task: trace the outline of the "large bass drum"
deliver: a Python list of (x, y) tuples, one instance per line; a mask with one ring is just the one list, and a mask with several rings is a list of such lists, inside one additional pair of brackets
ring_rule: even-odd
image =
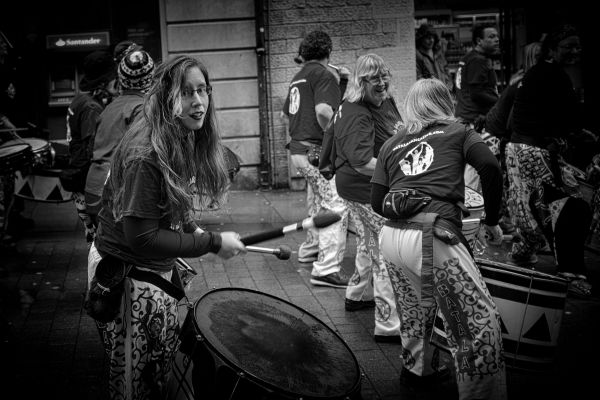
[(169, 398), (174, 399), (193, 399), (197, 398), (228, 399), (360, 399), (361, 374), (357, 360), (348, 346), (333, 330), (305, 310), (277, 297), (249, 289), (235, 288), (224, 288), (210, 291), (195, 302), (189, 312), (182, 328), (182, 339), (180, 353), (175, 362)]

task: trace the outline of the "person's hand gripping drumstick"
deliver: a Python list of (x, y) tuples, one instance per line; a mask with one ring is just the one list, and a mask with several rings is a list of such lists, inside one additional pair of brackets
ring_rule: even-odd
[(243, 255), (247, 253), (247, 250), (244, 244), (240, 239), (240, 235), (236, 232), (227, 231), (220, 233), (221, 239), (222, 241), (220, 249), (217, 254), (220, 258), (227, 259), (241, 254)]

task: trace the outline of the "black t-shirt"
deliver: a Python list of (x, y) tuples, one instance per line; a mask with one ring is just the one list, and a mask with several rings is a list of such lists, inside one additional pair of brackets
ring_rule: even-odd
[(411, 188), (446, 202), (436, 202), (440, 208), (428, 210), (454, 222), (458, 226), (462, 226), (461, 217), (455, 205), (459, 202), (464, 202), (464, 195), (465, 191), (463, 174), (468, 150), (475, 143), (482, 143), (482, 139), (476, 131), (468, 129), (462, 124), (443, 122), (429, 127), (418, 133), (409, 135), (403, 132), (398, 133), (387, 141), (381, 149), (371, 182), (384, 186), (389, 187), (390, 191)]
[(70, 166), (73, 168), (84, 168), (91, 162), (93, 150), (93, 142), (97, 126), (100, 120), (100, 115), (103, 111), (104, 107), (88, 93), (79, 93), (72, 101), (67, 111), (67, 138), (69, 142)]
[(498, 99), (497, 82), (497, 77), (493, 67), (492, 60), (475, 50), (466, 54), (459, 64), (459, 69), (457, 72), (457, 97), (456, 116), (467, 122), (472, 122), (480, 115), (485, 115), (495, 103)]
[(516, 140), (513, 135), (511, 142), (523, 142), (539, 146), (545, 146), (544, 137), (566, 137), (571, 131), (575, 131), (581, 124), (579, 105), (573, 86), (569, 77), (559, 64), (541, 61), (527, 71), (515, 96), (513, 112), (513, 129), (515, 134), (521, 136), (521, 140)]
[(338, 193), (344, 199), (368, 204), (370, 200), (370, 177), (356, 171), (352, 166), (362, 166), (368, 163), (372, 158), (377, 156), (381, 147), (385, 141), (395, 134), (400, 124), (400, 115), (392, 99), (386, 99), (379, 108), (360, 101), (356, 103), (343, 102), (334, 118), (334, 134), (336, 142), (336, 151), (338, 158), (336, 165), (342, 164), (342, 160), (347, 161), (336, 170), (336, 185)]
[[(124, 181), (123, 217), (134, 217), (159, 220), (159, 229), (170, 229), (172, 225), (172, 216), (165, 211), (166, 197), (163, 183), (164, 179), (157, 162), (152, 159), (137, 162), (126, 170)], [(127, 262), (137, 265), (153, 268), (162, 271), (170, 271), (174, 263), (174, 258), (149, 258), (134, 252), (127, 244), (123, 228), (123, 220), (115, 221), (112, 214), (112, 209), (114, 190), (109, 180), (104, 188), (102, 199), (102, 208), (98, 216), (99, 224), (95, 244), (100, 253), (109, 253)]]
[[(289, 129), (292, 142), (305, 141), (316, 144), (321, 144), (323, 136), (323, 131), (318, 122), (315, 110), (315, 106), (322, 103), (330, 105), (335, 111), (340, 103), (340, 89), (334, 76), (324, 65), (315, 61), (310, 61), (305, 63), (303, 67), (294, 77), (289, 87), (288, 95), (284, 105), (283, 111), (289, 118)], [(305, 154), (305, 148), (295, 146), (293, 142), (290, 147), (291, 154)]]

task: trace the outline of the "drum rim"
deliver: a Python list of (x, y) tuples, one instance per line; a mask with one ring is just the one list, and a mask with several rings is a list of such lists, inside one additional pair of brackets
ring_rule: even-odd
[(215, 347), (201, 330), (195, 317), (197, 308), (201, 301), (206, 297), (217, 292), (234, 291), (248, 292), (268, 297), (287, 304), (318, 321), (341, 342), (351, 356), (354, 364), (357, 378), (351, 389), (339, 397), (344, 398), (359, 389), (361, 385), (362, 377), (360, 367), (358, 360), (349, 346), (341, 336), (320, 319), (310, 312), (282, 298), (267, 293), (252, 289), (239, 287), (224, 287), (222, 288), (214, 288), (203, 295), (194, 302), (193, 309), (193, 320), (194, 326), (197, 332), (203, 339), (203, 343), (219, 356), (222, 361), (233, 369), (236, 373), (243, 372), (245, 377), (259, 386), (293, 398), (300, 396), (305, 399), (332, 399), (331, 395), (327, 397), (321, 396), (304, 396), (298, 393), (290, 392), (280, 387), (267, 382), (253, 374), (246, 371), (238, 365), (228, 359), (219, 351)]
[(559, 276), (552, 275), (541, 271), (535, 270), (530, 269), (497, 261), (475, 257), (475, 262), (479, 268), (479, 264), (484, 264), (484, 266), (492, 267), (497, 268), (503, 268), (510, 272), (521, 273), (526, 273), (539, 276), (549, 280), (553, 280), (559, 283), (569, 284), (567, 280)]

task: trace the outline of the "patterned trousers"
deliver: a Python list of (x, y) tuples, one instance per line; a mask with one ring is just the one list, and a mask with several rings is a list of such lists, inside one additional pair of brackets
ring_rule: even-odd
[(427, 297), (422, 278), (423, 251), (421, 246), (423, 234), (421, 230), (406, 230), (384, 226), (380, 234), (380, 249), (388, 270), (396, 299), (401, 324), (402, 356), (405, 368), (419, 376), (432, 375), (437, 369), (437, 359), (438, 351), (431, 341), (434, 319), (437, 313), (441, 313), (457, 376), (459, 399), (506, 399), (506, 382), (499, 312), (486, 286), (482, 276), (466, 248), (462, 244), (451, 246), (433, 238), (433, 268), (431, 281), (434, 301), (424, 301)]
[(290, 159), (299, 172), (307, 181), (307, 204), (309, 217), (316, 215), (320, 210), (335, 212), (342, 216), (341, 220), (327, 227), (319, 229), (308, 229), (306, 241), (302, 243), (298, 251), (298, 259), (316, 257), (318, 258), (313, 264), (312, 276), (323, 276), (340, 271), (345, 252), (348, 220), (348, 210), (346, 204), (338, 195), (335, 184), (335, 177), (328, 181), (321, 174), (317, 168), (309, 163), (306, 155), (292, 154)]
[(534, 254), (545, 245), (547, 239), (554, 230), (557, 221), (569, 197), (580, 198), (577, 181), (565, 162), (559, 157), (559, 165), (561, 169), (564, 186), (558, 183), (550, 167), (550, 153), (546, 150), (538, 147), (516, 143), (508, 143), (506, 147), (506, 161), (509, 186), (507, 201), (511, 217), (523, 240), (517, 243), (513, 243), (512, 254), (518, 257), (526, 257)]
[[(177, 307), (177, 301), (155, 286), (149, 283), (125, 278), (125, 292), (123, 296), (120, 313), (115, 320), (107, 324), (97, 323), (104, 344), (104, 348), (109, 358), (109, 398), (121, 400), (146, 400), (164, 398), (167, 391), (167, 385), (174, 357), (179, 345), (179, 325)], [(101, 257), (92, 243), (88, 258), (88, 286)], [(170, 280), (172, 272), (159, 274), (164, 278)]]
[(87, 211), (87, 208), (85, 198), (85, 194), (81, 192), (72, 192), (72, 198), (75, 204), (78, 215), (84, 226), (86, 239), (89, 249), (92, 244), (94, 240), (96, 232), (96, 224), (95, 222)]
[(399, 336), (400, 322), (396, 308), (396, 304), (393, 291), (387, 269), (384, 263), (379, 250), (379, 233), (384, 224), (385, 219), (373, 211), (371, 205), (352, 201), (345, 200), (356, 228), (356, 236), (357, 246), (355, 262), (355, 270), (349, 281), (346, 291), (346, 298), (357, 301), (374, 300), (376, 304), (375, 313), (375, 325), (374, 334), (384, 336)]

